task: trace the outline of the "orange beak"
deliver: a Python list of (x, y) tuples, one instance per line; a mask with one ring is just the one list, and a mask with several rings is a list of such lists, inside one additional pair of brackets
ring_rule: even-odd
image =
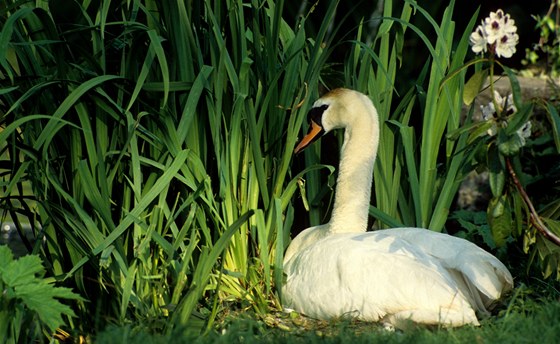
[(305, 148), (318, 137), (318, 136), (323, 130), (321, 126), (315, 122), (316, 121), (311, 120), (311, 127), (308, 133), (301, 141), (295, 149), (294, 154), (298, 153)]

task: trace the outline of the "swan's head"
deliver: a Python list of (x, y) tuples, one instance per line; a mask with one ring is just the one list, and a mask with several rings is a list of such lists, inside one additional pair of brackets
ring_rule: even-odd
[(296, 147), (294, 152), (298, 153), (324, 134), (334, 129), (357, 127), (361, 125), (368, 125), (373, 127), (374, 133), (377, 137), (378, 127), (378, 117), (377, 112), (370, 99), (365, 95), (357, 91), (343, 88), (338, 88), (329, 92), (317, 100), (313, 105), (308, 114), (308, 119), (310, 126), (309, 132)]

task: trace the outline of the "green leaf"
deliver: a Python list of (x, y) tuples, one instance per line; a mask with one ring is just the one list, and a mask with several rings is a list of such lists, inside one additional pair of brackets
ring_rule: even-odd
[(37, 280), (33, 283), (22, 285), (16, 288), (16, 294), (28, 308), (36, 313), (44, 324), (53, 332), (64, 323), (61, 315), (76, 316), (70, 307), (61, 303), (57, 298), (72, 299), (81, 299), (78, 295), (72, 292), (70, 288), (55, 287), (40, 280)]
[(516, 113), (511, 116), (507, 125), (506, 130), (506, 134), (511, 135), (515, 133), (519, 129), (528, 121), (533, 109), (533, 103), (527, 103), (519, 107)]
[[(544, 278), (549, 278), (552, 274), (556, 273), (557, 278), (560, 277), (560, 247), (543, 237), (538, 234), (536, 242), (536, 247), (538, 255), (541, 261), (541, 268)], [(543, 219), (547, 224), (547, 226), (551, 224), (549, 219)]]
[(502, 66), (506, 73), (510, 81), (513, 98), (515, 105), (517, 109), (521, 109), (523, 104), (522, 105), (521, 88), (519, 82), (515, 73), (511, 68), (502, 65)]
[(496, 122), (492, 120), (488, 120), (490, 121), (474, 122), (477, 123), (482, 123), (478, 126), (476, 126), (469, 136), (468, 141), (467, 139), (467, 144), (471, 144), (472, 143), (476, 140), (485, 136), (489, 136), (489, 130), (492, 130), (496, 126)]
[[(460, 210), (453, 213), (453, 218), (457, 219), (457, 220), (462, 227), (465, 228), (470, 235), (477, 234), (481, 236), (484, 243), (492, 249), (496, 248), (496, 245), (488, 224), (488, 220), (486, 212), (480, 211), (474, 212), (472, 211)], [(470, 237), (467, 239), (472, 240)]]
[(526, 233), (524, 221), (525, 215), (528, 219), (530, 215), (527, 209), (526, 210), (527, 206), (518, 192), (512, 193), (512, 198), (513, 218), (514, 222), (513, 231), (513, 235), (518, 238), (522, 236), (525, 231)]
[(27, 16), (33, 12), (33, 9), (30, 7), (24, 7), (13, 12), (9, 15), (4, 17), (2, 28), (0, 31), (0, 64), (5, 71), (9, 71), (9, 77), (13, 83), (13, 75), (11, 72), (12, 68), (10, 66), (6, 55), (7, 55), (10, 49), (9, 48), (14, 29), (17, 27), (17, 21), (22, 18)]
[(304, 189), (306, 185), (301, 185), (300, 182), (303, 178), (304, 175), (310, 172), (325, 168), (329, 170), (329, 174), (334, 174), (335, 168), (329, 165), (323, 165), (317, 164), (308, 167), (299, 173), (288, 183), (283, 192), (280, 198), (282, 201), (282, 209), (284, 210), (288, 205), (294, 193), (298, 188), (302, 189), (302, 196), (304, 204), (306, 209), (308, 209), (308, 201), (307, 196)]
[[(52, 332), (64, 323), (61, 315), (76, 316), (70, 307), (61, 303), (58, 299), (66, 299), (83, 300), (79, 295), (74, 293), (68, 288), (56, 287), (49, 283), (42, 276), (45, 270), (38, 255), (27, 255), (14, 261), (10, 249), (6, 245), (0, 245), (0, 259), (3, 263), (0, 267), (0, 278), (6, 286), (5, 287), (4, 297), (8, 299), (12, 299), (10, 308), (14, 305), (24, 305), (26, 309), (37, 314), (39, 318), (49, 329)], [(7, 309), (0, 308), (0, 320)], [(16, 321), (13, 316), (8, 320), (8, 324), (12, 321)], [(4, 307), (8, 303), (0, 302), (0, 307)], [(2, 326), (0, 326), (0, 335), (2, 332)]]
[(560, 236), (560, 221), (558, 220), (553, 219), (545, 217), (540, 217), (551, 232), (558, 236)]
[[(184, 150), (179, 152), (175, 158), (165, 167), (165, 172), (158, 178), (154, 184), (138, 202), (136, 205), (110, 234), (96, 247), (92, 251), (93, 255), (97, 255), (109, 247), (119, 236), (123, 234), (136, 219), (139, 218), (140, 214), (146, 210), (150, 204), (164, 189), (168, 187), (171, 180), (174, 179), (176, 174), (188, 158), (192, 151)], [(67, 277), (71, 276), (76, 271), (84, 265), (89, 259), (89, 257), (84, 257), (74, 265), (71, 271), (67, 273)]]
[(514, 132), (507, 140), (498, 143), (499, 152), (505, 156), (510, 157), (518, 154), (521, 148), (524, 146), (525, 142), (521, 137), (521, 136)]
[(15, 259), (1, 269), (2, 273), (1, 277), (5, 284), (10, 287), (15, 287), (33, 282), (36, 278), (36, 274), (44, 273), (44, 269), (38, 256), (34, 255), (28, 255), (16, 260)]
[(0, 260), (3, 264), (0, 264), (0, 277), (2, 276), (2, 272), (5, 267), (12, 262), (14, 258), (12, 250), (6, 245), (0, 245)]
[(505, 245), (508, 238), (511, 234), (512, 228), (512, 224), (511, 211), (509, 207), (506, 203), (506, 196), (501, 196), (495, 197), (489, 202), (489, 204), (487, 212), (488, 222), (489, 223), (494, 241), (497, 247), (501, 247)]
[(465, 133), (470, 132), (469, 141), (470, 142), (474, 141), (477, 138), (481, 136), (486, 135), (486, 131), (491, 127), (491, 123), (488, 121), (477, 121), (462, 126), (456, 129), (449, 132), (446, 137), (449, 140), (455, 141), (459, 139), (459, 137)]
[(405, 225), (398, 220), (394, 218), (377, 208), (377, 207), (370, 205), (369, 210), (369, 214), (383, 223), (389, 226), (390, 227), (405, 227)]
[(557, 152), (559, 152), (560, 154), (560, 116), (556, 108), (552, 103), (548, 102), (546, 104), (547, 111), (550, 117), (550, 123), (551, 121), (554, 136), (554, 140)]
[(482, 88), (484, 82), (488, 76), (488, 71), (487, 69), (481, 70), (474, 73), (471, 77), (466, 83), (464, 87), (463, 97), (463, 101), (466, 106), (470, 106)]
[(123, 288), (121, 304), (120, 311), (120, 321), (125, 322), (126, 320), (126, 311), (128, 307), (129, 301), (133, 292), (132, 288), (136, 278), (137, 264), (136, 259), (131, 265), (126, 273)]
[(201, 296), (207, 284), (210, 277), (210, 273), (216, 262), (229, 243), (232, 237), (247, 220), (255, 213), (251, 210), (240, 216), (220, 237), (212, 248), (204, 247), (201, 256), (200, 260), (194, 272), (189, 292), (180, 303), (174, 315), (174, 320), (183, 325), (187, 323), (192, 314), (198, 300)]
[(62, 127), (60, 119), (68, 113), (82, 97), (85, 93), (101, 85), (106, 82), (121, 78), (119, 76), (109, 75), (100, 75), (92, 78), (82, 83), (68, 95), (55, 111), (50, 120), (34, 143), (34, 149), (37, 149), (42, 146), (45, 150), (56, 135), (56, 134)]
[(505, 183), (505, 161), (503, 157), (500, 153), (495, 144), (491, 144), (488, 146), (487, 159), (487, 164), (489, 172), (489, 181), (492, 193), (495, 198), (502, 195)]

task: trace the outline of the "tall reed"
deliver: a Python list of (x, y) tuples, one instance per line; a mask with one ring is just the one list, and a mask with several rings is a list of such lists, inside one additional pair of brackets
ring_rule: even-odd
[[(302, 17), (293, 29), (282, 18), (284, 2), (163, 2), (146, 0), (131, 2), (112, 1), (67, 3), (64, 7), (30, 2), (11, 2), (2, 15), (0, 66), (2, 70), (2, 131), (0, 137), (6, 156), (4, 194), (19, 198), (28, 208), (29, 222), (40, 222), (47, 244), (42, 249), (51, 274), (60, 281), (73, 286), (90, 302), (80, 304), (80, 328), (99, 328), (110, 322), (148, 321), (160, 328), (177, 324), (200, 329), (200, 324), (192, 316), (200, 305), (216, 312), (215, 303), (203, 295), (248, 302), (260, 312), (280, 305), (273, 288), (282, 281), (281, 263), (294, 215), (291, 199), (298, 186), (299, 176), (290, 176), (289, 163), (309, 99), (316, 98), (315, 87), (327, 55), (320, 44), (326, 40), (327, 26), (336, 9), (336, 1), (330, 5), (318, 35), (311, 40), (305, 33), (306, 19)], [(31, 181), (32, 194), (21, 194), (23, 184)], [(161, 322), (170, 315), (172, 322)]]
[[(385, 0), (383, 16), (372, 44), (365, 44), (364, 22), (358, 27), (356, 39), (350, 41), (352, 47), (344, 65), (344, 86), (363, 91), (370, 96), (379, 112), (381, 125), (379, 150), (374, 170), (374, 198), (370, 213), (378, 222), (375, 227), (417, 226), (437, 231), (443, 230), (455, 195), (463, 178), (472, 168), (473, 151), (468, 147), (465, 134), (453, 141), (445, 139), (448, 135), (465, 122), (461, 118), (463, 93), (466, 69), (456, 72), (465, 62), (469, 46), (468, 37), (478, 19), (475, 12), (464, 31), (456, 32), (452, 17), (455, 1), (450, 1), (438, 25), (435, 19), (414, 1), (405, 1), (399, 13), (394, 13), (397, 4)], [(404, 55), (409, 54), (404, 45), (405, 35), (415, 35), (430, 53), (412, 88), (402, 91), (400, 96), (396, 93), (398, 76)], [(309, 198), (323, 194), (318, 177), (307, 181)], [(434, 32), (425, 33), (412, 23), (413, 19), (426, 21)], [(435, 37), (435, 41), (428, 38)]]

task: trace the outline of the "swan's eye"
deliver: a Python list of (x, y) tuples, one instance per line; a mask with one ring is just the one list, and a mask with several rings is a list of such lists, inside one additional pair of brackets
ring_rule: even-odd
[(320, 106), (311, 108), (308, 114), (308, 122), (310, 123), (312, 119), (315, 123), (321, 125), (322, 121), (321, 120), (323, 114), (329, 106), (330, 105), (325, 104)]

